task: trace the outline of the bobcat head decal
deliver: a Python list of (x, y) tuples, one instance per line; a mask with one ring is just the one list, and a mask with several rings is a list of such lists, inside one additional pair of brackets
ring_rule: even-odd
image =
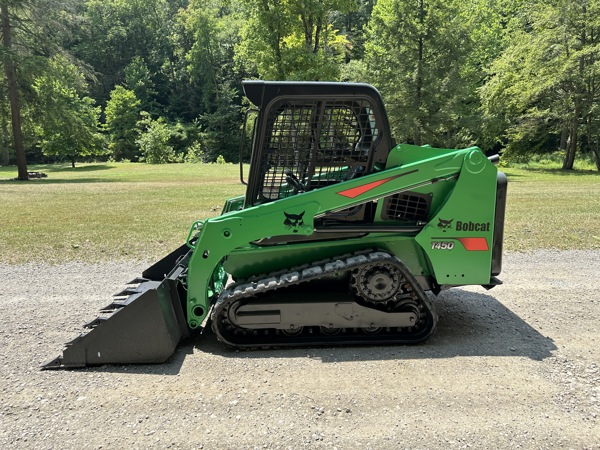
[(301, 212), (303, 213), (297, 214), (292, 214), (284, 212), (286, 218), (284, 222), (284, 226), (289, 229), (293, 229), (293, 232), (296, 233), (298, 232), (300, 227), (304, 226), (303, 217), (305, 211)]
[(447, 229), (451, 228), (451, 226), (453, 219), (448, 220), (444, 220), (440, 218), (438, 219), (439, 221), (437, 226), (440, 229), (444, 232), (446, 232)]

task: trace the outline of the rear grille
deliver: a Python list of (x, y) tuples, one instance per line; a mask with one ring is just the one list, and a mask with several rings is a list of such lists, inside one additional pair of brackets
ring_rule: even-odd
[(417, 221), (427, 221), (431, 202), (431, 196), (427, 194), (421, 194), (409, 192), (405, 192), (386, 197), (384, 201), (382, 216), (382, 220)]

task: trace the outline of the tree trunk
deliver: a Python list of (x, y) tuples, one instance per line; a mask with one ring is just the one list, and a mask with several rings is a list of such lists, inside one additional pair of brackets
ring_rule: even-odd
[[(600, 171), (600, 136), (596, 135), (589, 141), (589, 148), (592, 155), (592, 158), (598, 171)], [(591, 137), (592, 135), (591, 127), (588, 127), (588, 133)]]
[(0, 13), (2, 25), (3, 44), (5, 51), (4, 65), (5, 67), (5, 75), (7, 80), (8, 94), (11, 112), (11, 119), (14, 145), (18, 170), (18, 180), (28, 180), (28, 173), (21, 125), (19, 95), (16, 76), (12, 52), (12, 34), (8, 5), (3, 1), (0, 6)]
[(562, 170), (572, 170), (573, 168), (576, 153), (578, 141), (578, 121), (577, 116), (572, 120), (570, 135), (567, 144), (567, 149), (563, 163)]
[(567, 122), (563, 124), (560, 141), (559, 146), (559, 150), (564, 151), (566, 151), (567, 147), (567, 140), (569, 133), (569, 127), (568, 122)]
[(598, 147), (597, 143), (596, 145), (593, 145), (591, 149), (593, 156), (593, 157), (597, 170), (600, 171), (600, 152), (598, 148)]
[[(562, 170), (573, 170), (573, 167), (578, 145), (578, 134), (583, 107), (583, 100), (585, 97), (585, 87), (581, 84), (585, 78), (585, 59), (583, 55), (579, 57), (579, 80), (576, 84), (573, 94), (573, 98), (575, 106), (574, 117), (572, 118), (570, 134), (567, 151), (564, 160)], [(587, 38), (585, 27), (581, 32), (581, 44), (585, 47), (587, 40)], [(586, 10), (585, 5), (583, 7), (583, 13), (585, 14)]]
[[(315, 54), (317, 54), (319, 49), (320, 41), (320, 36), (322, 31), (323, 25), (322, 18), (319, 18), (317, 24), (315, 32), (315, 36), (313, 52)], [(327, 37), (326, 32), (325, 34), (325, 40)]]
[(312, 51), (312, 44), (313, 38), (312, 34), (313, 30), (313, 18), (312, 14), (304, 15), (306, 14), (301, 14), (301, 19), (303, 24), (306, 50)]
[(6, 117), (2, 116), (0, 119), (1, 123), (0, 127), (2, 132), (2, 138), (0, 142), (0, 166), (8, 166), (10, 161), (10, 157), (9, 150), (10, 146), (9, 141), (9, 135), (7, 122)]

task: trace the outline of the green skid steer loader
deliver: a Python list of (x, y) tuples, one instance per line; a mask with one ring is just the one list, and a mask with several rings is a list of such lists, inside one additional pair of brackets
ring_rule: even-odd
[(376, 90), (367, 84), (339, 83), (244, 81), (245, 96), (257, 107), (253, 129), (252, 152), (245, 196), (226, 200), (221, 216), (194, 222), (184, 245), (142, 273), (88, 327), (90, 331), (67, 343), (62, 355), (44, 365), (43, 369), (83, 367), (89, 365), (166, 362), (182, 339), (211, 326), (221, 342), (236, 349), (292, 346), (410, 344), (424, 341), (434, 332), (438, 318), (426, 290), (435, 293), (452, 286), (479, 285), (490, 288), (500, 283), (504, 218), (507, 179), (477, 147), (455, 150), (393, 143), (383, 101)]

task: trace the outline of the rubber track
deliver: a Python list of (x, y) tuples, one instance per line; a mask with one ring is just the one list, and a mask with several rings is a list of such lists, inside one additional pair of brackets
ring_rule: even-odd
[[(414, 344), (425, 341), (434, 331), (437, 323), (437, 315), (427, 296), (415, 278), (401, 261), (388, 253), (380, 251), (352, 255), (346, 255), (330, 260), (277, 272), (231, 286), (222, 292), (213, 309), (212, 316), (212, 326), (219, 339), (226, 344), (235, 348), (261, 348), (295, 346), (347, 345), (378, 344)], [(418, 306), (420, 318), (414, 327), (403, 327), (383, 328), (377, 332), (359, 328), (345, 328), (335, 335), (325, 333), (317, 326), (305, 327), (299, 335), (291, 335), (276, 329), (245, 329), (229, 322), (228, 312), (238, 301), (248, 303), (257, 295), (320, 279), (338, 272), (352, 271), (371, 264), (389, 262), (396, 264), (405, 280), (401, 284), (410, 286), (408, 294)]]

